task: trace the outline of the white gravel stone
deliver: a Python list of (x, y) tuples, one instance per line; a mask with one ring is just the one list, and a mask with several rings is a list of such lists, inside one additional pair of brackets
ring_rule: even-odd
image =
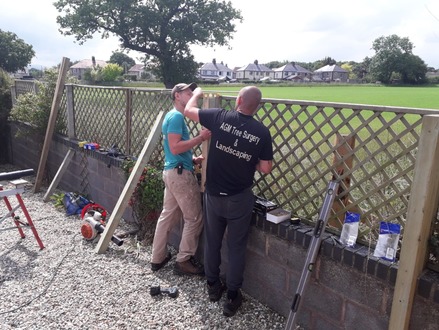
[[(10, 217), (0, 223), (0, 329), (171, 329), (176, 330), (209, 329), (284, 329), (286, 319), (244, 293), (244, 303), (234, 317), (227, 318), (221, 313), (225, 297), (218, 303), (209, 302), (204, 278), (174, 275), (173, 270), (176, 250), (172, 250), (174, 257), (164, 268), (157, 272), (150, 271), (151, 246), (140, 246), (139, 250), (134, 239), (126, 238), (123, 245), (119, 247), (111, 243), (108, 250), (102, 254), (95, 253), (96, 242), (85, 241), (80, 233), (81, 216), (66, 216), (64, 209), (57, 209), (52, 202), (43, 203), (45, 187), (38, 193), (32, 193), (34, 176), (24, 178), (29, 182), (22, 197), (45, 248), (41, 251), (30, 229), (24, 228), (26, 237), (22, 240), (17, 229), (3, 230), (14, 225)], [(151, 296), (148, 291), (153, 284), (164, 287), (177, 286), (180, 294), (174, 299), (165, 295)], [(18, 170), (9, 165), (0, 165), (0, 173)], [(0, 220), (7, 212), (6, 204), (0, 200)], [(115, 234), (129, 228), (122, 222)], [(15, 212), (23, 222), (26, 218), (20, 209)], [(12, 206), (18, 205), (15, 196), (9, 196)], [(3, 180), (4, 189), (11, 189)]]

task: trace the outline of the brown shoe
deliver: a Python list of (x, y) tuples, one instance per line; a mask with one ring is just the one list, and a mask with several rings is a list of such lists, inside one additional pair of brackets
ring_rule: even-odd
[(178, 275), (204, 275), (204, 268), (200, 265), (195, 265), (189, 258), (188, 260), (181, 262), (175, 262), (175, 266), (174, 273)]

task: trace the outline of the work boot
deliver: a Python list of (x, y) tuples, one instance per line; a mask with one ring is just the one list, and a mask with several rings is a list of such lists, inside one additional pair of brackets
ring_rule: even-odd
[(169, 251), (167, 255), (165, 258), (162, 262), (158, 263), (151, 263), (151, 270), (153, 271), (157, 271), (159, 270), (167, 264), (172, 257), (171, 253)]
[(204, 268), (200, 265), (195, 265), (195, 262), (191, 260), (193, 259), (189, 259), (181, 262), (176, 262), (175, 265), (174, 273), (178, 275), (204, 275)]
[(227, 316), (228, 317), (234, 316), (239, 308), (242, 304), (242, 295), (240, 290), (238, 290), (236, 295), (235, 298), (231, 299), (229, 297), (229, 293), (228, 296), (227, 300), (225, 303), (223, 307), (223, 315)]
[(221, 280), (218, 280), (211, 285), (210, 286), (207, 282), (208, 294), (209, 298), (211, 302), (216, 302), (220, 300), (222, 296), (222, 295), (226, 288), (225, 284), (222, 283)]

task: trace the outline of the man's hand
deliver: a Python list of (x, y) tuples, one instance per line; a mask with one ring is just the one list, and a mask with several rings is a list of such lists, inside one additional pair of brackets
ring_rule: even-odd
[(199, 137), (200, 135), (203, 141), (210, 139), (211, 135), (211, 131), (207, 129), (203, 128), (203, 130), (202, 128), (199, 134)]
[(191, 96), (198, 98), (203, 95), (202, 89), (199, 87), (198, 87), (193, 91), (193, 95)]
[(193, 163), (196, 165), (201, 165), (203, 160), (205, 159), (204, 156), (200, 155), (201, 156), (193, 157)]

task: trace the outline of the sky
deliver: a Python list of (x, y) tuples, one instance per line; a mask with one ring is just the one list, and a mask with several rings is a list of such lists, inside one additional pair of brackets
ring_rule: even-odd
[[(215, 58), (217, 62), (222, 62), (231, 68), (244, 66), (257, 60), (260, 64), (272, 61), (314, 62), (329, 56), (337, 61), (352, 61), (361, 62), (366, 56), (370, 57), (374, 55), (372, 48), (373, 41), (382, 36), (386, 37), (395, 34), (401, 37), (407, 37), (414, 45), (413, 54), (418, 56), (430, 67), (439, 68), (439, 0), (310, 0), (305, 1), (279, 0), (261, 1), (239, 0), (231, 0), (233, 6), (241, 11), (243, 23), (237, 22), (236, 31), (228, 47), (204, 47), (196, 46), (190, 47), (197, 62), (211, 62)], [(32, 45), (36, 54), (31, 63), (33, 67), (44, 69), (59, 64), (64, 56), (73, 61), (94, 57), (99, 60), (109, 60), (112, 52), (120, 50), (117, 38), (102, 39), (99, 35), (81, 45), (71, 36), (63, 36), (58, 30), (59, 26), (56, 22), (57, 11), (53, 5), (54, 0), (0, 0), (0, 29), (14, 33), (26, 43)], [(132, 51), (126, 54), (131, 57), (138, 63), (141, 54)]]

